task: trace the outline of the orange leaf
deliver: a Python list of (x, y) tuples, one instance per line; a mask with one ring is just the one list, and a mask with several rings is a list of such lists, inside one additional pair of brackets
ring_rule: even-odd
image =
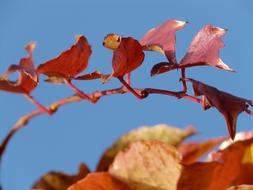
[(215, 107), (220, 113), (222, 113), (226, 120), (227, 125), (229, 133), (231, 138), (234, 139), (236, 131), (236, 124), (238, 116), (241, 112), (246, 111), (247, 111), (249, 106), (253, 106), (252, 102), (243, 98), (238, 97), (225, 92), (221, 91), (214, 87), (205, 84), (199, 81), (192, 79), (185, 79), (191, 82), (193, 82), (192, 83), (195, 95), (198, 96), (203, 95), (210, 105)]
[(216, 159), (211, 162), (203, 163), (198, 162), (190, 165), (186, 165), (183, 170), (180, 178), (178, 184), (178, 190), (190, 190), (194, 189), (203, 190), (223, 190), (229, 187), (244, 184), (253, 184), (253, 160), (252, 156), (250, 162), (245, 162), (243, 161), (249, 149), (253, 150), (252, 149), (253, 143), (253, 139), (249, 139), (249, 140), (237, 142), (231, 145), (226, 149), (220, 151), (215, 154), (217, 154)]
[(150, 29), (144, 36), (140, 41), (141, 45), (142, 45), (144, 50), (158, 51), (164, 53), (171, 64), (176, 64), (176, 53), (175, 49), (176, 39), (175, 35), (176, 31), (181, 29), (185, 26), (187, 22), (183, 21), (180, 21), (173, 19), (169, 20), (168, 20), (159, 26), (155, 28)]
[(69, 79), (75, 78), (77, 74), (86, 69), (88, 65), (88, 60), (92, 52), (91, 48), (87, 40), (84, 36), (77, 36), (76, 41), (76, 43), (69, 49), (61, 53), (59, 56), (40, 65), (39, 66), (37, 70), (39, 74), (44, 74), (50, 77), (58, 77), (62, 78)]
[(138, 41), (130, 37), (126, 37), (128, 38), (122, 38), (120, 43), (118, 47), (113, 51), (112, 65), (113, 69), (113, 73), (112, 73), (114, 77), (122, 77), (126, 74), (131, 72), (141, 65), (144, 59), (144, 54), (141, 46)]
[(188, 143), (180, 144), (178, 148), (179, 151), (182, 155), (183, 156), (182, 161), (181, 163), (189, 165), (196, 161), (196, 160), (205, 154), (216, 146), (222, 143), (226, 138), (213, 138), (215, 139), (210, 139), (203, 142), (192, 142)]
[[(38, 84), (38, 77), (36, 73), (36, 71), (33, 64), (32, 53), (35, 47), (35, 42), (32, 42), (24, 46), (28, 53), (28, 56), (21, 59), (19, 63), (19, 65), (11, 65), (8, 69), (5, 74), (0, 77), (0, 90), (8, 91), (11, 92), (16, 93), (29, 94)], [(19, 73), (19, 77), (17, 81), (9, 81), (8, 77), (12, 72), (17, 72)]]
[(108, 173), (106, 172), (102, 172), (98, 173), (92, 173), (88, 174), (85, 178), (72, 185), (72, 186), (67, 189), (69, 190), (130, 190), (130, 189), (127, 185), (113, 177)]

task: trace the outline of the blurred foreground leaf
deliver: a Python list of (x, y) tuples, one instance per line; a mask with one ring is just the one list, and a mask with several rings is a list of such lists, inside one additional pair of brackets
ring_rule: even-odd
[(71, 185), (79, 180), (83, 178), (89, 173), (89, 169), (88, 168), (85, 164), (81, 164), (79, 168), (79, 171), (77, 175), (68, 175), (64, 173), (60, 172), (50, 172), (43, 176), (33, 185), (32, 190), (65, 190)]
[(105, 151), (100, 160), (98, 165), (97, 166), (97, 171), (107, 171), (114, 158), (119, 151), (125, 148), (132, 142), (134, 142), (140, 140), (158, 140), (167, 144), (175, 146), (179, 145), (184, 139), (196, 133), (197, 133), (196, 129), (192, 127), (189, 127), (183, 130), (179, 128), (171, 127), (167, 125), (163, 124), (159, 124), (152, 127), (150, 127), (146, 126), (135, 129), (129, 132), (121, 137), (109, 148)]
[(67, 189), (69, 190), (130, 190), (128, 186), (127, 185), (111, 176), (109, 173), (105, 172), (102, 172), (98, 173), (92, 173), (88, 174), (85, 178), (72, 185), (72, 186)]
[(137, 190), (176, 190), (177, 182), (180, 176), (181, 171), (182, 167), (179, 163), (180, 161), (180, 156), (177, 151), (175, 147), (159, 141), (138, 141), (133, 143), (126, 149), (118, 153), (114, 161), (109, 170), (110, 174), (128, 184), (132, 189)]

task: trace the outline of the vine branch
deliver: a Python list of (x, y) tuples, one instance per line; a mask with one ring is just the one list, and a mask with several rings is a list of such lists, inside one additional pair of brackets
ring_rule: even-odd
[[(101, 97), (116, 94), (122, 94), (130, 92), (132, 93), (133, 92), (129, 90), (128, 86), (122, 86), (122, 87), (100, 91), (96, 91), (90, 94), (87, 94), (88, 97), (86, 98), (85, 99), (78, 94), (75, 94), (66, 98), (61, 99), (53, 103), (47, 107), (47, 111), (40, 109), (31, 112), (21, 117), (10, 131), (3, 140), (0, 146), (0, 162), (1, 164), (2, 157), (10, 140), (16, 132), (25, 127), (31, 119), (43, 114), (48, 113), (48, 109), (50, 111), (50, 115), (52, 115), (56, 113), (59, 108), (67, 104), (78, 102), (85, 100), (87, 100), (91, 102), (97, 102)], [(194, 102), (202, 104), (202, 100), (192, 96), (188, 95), (183, 92), (176, 92), (158, 89), (149, 88), (141, 89), (133, 88), (131, 87), (134, 92), (139, 93), (137, 94), (144, 98), (146, 97), (150, 94), (159, 94), (171, 96), (175, 97), (179, 99), (182, 98), (187, 99)]]

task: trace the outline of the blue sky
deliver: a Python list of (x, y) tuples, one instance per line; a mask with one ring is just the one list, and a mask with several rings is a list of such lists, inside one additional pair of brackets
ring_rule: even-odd
[[(215, 86), (223, 90), (252, 100), (253, 91), (251, 87), (253, 64), (252, 46), (253, 42), (253, 22), (252, 1), (219, 0), (205, 1), (200, 0), (186, 1), (180, 0), (174, 1), (164, 0), (150, 1), (138, 0), (121, 1), (111, 0), (104, 1), (94, 0), (90, 1), (76, 0), (45, 0), (41, 1), (25, 0), (0, 0), (0, 73), (4, 72), (10, 64), (18, 63), (19, 59), (26, 54), (23, 47), (28, 41), (37, 41), (37, 46), (34, 53), (34, 60), (37, 65), (55, 56), (73, 44), (75, 35), (82, 34), (86, 36), (92, 46), (93, 52), (87, 72), (98, 69), (105, 73), (111, 73), (111, 52), (102, 46), (103, 37), (109, 33), (115, 33), (140, 39), (147, 30), (171, 18), (189, 21), (185, 29), (177, 32), (177, 55), (178, 61), (184, 55), (195, 33), (205, 24), (210, 24), (229, 29), (224, 39), (226, 46), (222, 50), (220, 54), (224, 62), (237, 71), (237, 74), (209, 67), (192, 68), (187, 71), (188, 76)], [(28, 126), (13, 137), (4, 156), (1, 168), (1, 180), (5, 190), (20, 190), (27, 189), (43, 174), (51, 170), (64, 171), (70, 173), (75, 173), (80, 162), (85, 162), (93, 170), (103, 150), (107, 147), (123, 133), (139, 126), (164, 123), (183, 128), (192, 123), (201, 133), (193, 140), (201, 140), (206, 138), (227, 135), (225, 119), (214, 109), (203, 112), (201, 106), (185, 100), (177, 100), (171, 97), (157, 95), (151, 96), (147, 100), (140, 101), (130, 94), (103, 97), (96, 106), (87, 102), (75, 103), (61, 108), (53, 117), (41, 116), (31, 121)], [(166, 60), (159, 53), (147, 53), (144, 64), (132, 74), (133, 87), (153, 87), (174, 90), (179, 90), (181, 87), (178, 81), (180, 73), (175, 71), (153, 78), (149, 78), (149, 71), (155, 63)], [(2, 139), (20, 117), (36, 108), (19, 95), (1, 92), (0, 97), (1, 112), (0, 116), (1, 126), (0, 138)], [(40, 86), (31, 94), (43, 104), (47, 105), (56, 100), (74, 94), (67, 86), (44, 83), (42, 76)], [(99, 81), (85, 82), (74, 82), (78, 87), (86, 92), (112, 88), (120, 86), (119, 82), (115, 79), (110, 82), (102, 85)], [(238, 131), (252, 129), (252, 118), (245, 114), (240, 115), (237, 125)]]

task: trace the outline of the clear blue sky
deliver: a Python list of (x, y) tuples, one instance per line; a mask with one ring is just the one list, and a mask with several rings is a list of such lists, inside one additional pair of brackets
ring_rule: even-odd
[[(93, 53), (88, 71), (92, 71), (98, 69), (105, 73), (111, 72), (111, 52), (102, 46), (103, 37), (108, 33), (116, 33), (126, 36), (132, 36), (138, 39), (150, 28), (159, 24), (170, 18), (189, 21), (187, 27), (177, 33), (177, 53), (178, 61), (183, 56), (194, 34), (205, 24), (211, 24), (229, 29), (224, 40), (226, 45), (221, 52), (221, 57), (226, 64), (238, 71), (236, 74), (209, 67), (194, 68), (188, 71), (188, 76), (215, 86), (229, 92), (253, 100), (252, 78), (253, 60), (252, 46), (253, 42), (253, 14), (252, 10), (253, 1), (217, 0), (208, 1), (196, 0), (192, 1), (182, 0), (173, 1), (165, 0), (150, 1), (138, 0), (119, 1), (113, 0), (102, 1), (96, 0), (89, 1), (77, 0), (45, 0), (41, 1), (27, 0), (0, 0), (0, 73), (4, 72), (10, 64), (18, 63), (19, 59), (26, 54), (22, 47), (28, 42), (34, 40), (38, 43), (34, 53), (34, 60), (37, 65), (53, 57), (70, 46), (74, 41), (74, 36), (78, 34), (84, 34), (92, 45)], [(51, 170), (65, 171), (71, 173), (75, 173), (80, 162), (86, 162), (93, 170), (104, 149), (123, 133), (139, 126), (165, 123), (183, 128), (190, 124), (196, 126), (201, 133), (195, 140), (227, 135), (225, 120), (214, 108), (205, 112), (201, 110), (201, 106), (185, 100), (177, 100), (171, 97), (155, 95), (143, 101), (137, 100), (134, 96), (127, 94), (102, 98), (96, 106), (87, 102), (77, 103), (66, 106), (58, 111), (54, 117), (42, 116), (32, 120), (26, 128), (14, 136), (3, 158), (1, 180), (6, 190), (26, 190), (43, 174)], [(149, 78), (149, 72), (154, 63), (165, 60), (159, 53), (147, 53), (145, 63), (132, 74), (133, 86), (138, 87), (152, 87), (176, 90), (181, 88), (178, 79), (181, 74), (176, 71), (153, 78)], [(1, 110), (0, 118), (1, 126), (0, 138), (2, 139), (20, 117), (36, 108), (19, 95), (0, 92), (0, 99)], [(41, 85), (31, 94), (43, 104), (47, 105), (56, 100), (72, 94), (71, 90), (66, 86), (58, 86), (45, 83), (41, 79)], [(90, 82), (75, 82), (81, 89), (87, 92), (116, 87), (120, 85), (116, 79), (104, 85), (98, 81)], [(241, 114), (238, 123), (238, 130), (252, 130), (252, 118), (245, 114)]]

